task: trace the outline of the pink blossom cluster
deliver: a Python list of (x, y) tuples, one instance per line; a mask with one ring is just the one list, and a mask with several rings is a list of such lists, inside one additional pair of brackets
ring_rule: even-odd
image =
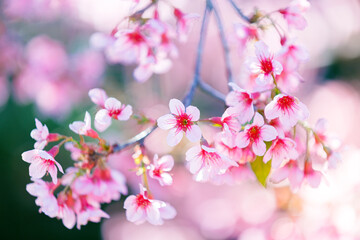
[[(196, 72), (193, 85), (183, 101), (174, 98), (169, 101), (169, 113), (157, 118), (156, 123), (122, 144), (110, 144), (98, 134), (108, 129), (114, 120), (126, 122), (132, 118), (137, 118), (132, 106), (124, 104), (114, 97), (109, 97), (103, 89), (95, 88), (88, 92), (90, 99), (98, 108), (94, 118), (94, 124), (98, 132), (92, 129), (91, 114), (86, 111), (84, 121), (75, 121), (68, 127), (79, 136), (79, 140), (56, 133), (49, 133), (48, 128), (36, 119), (36, 128), (31, 133), (31, 137), (36, 140), (34, 149), (23, 153), (22, 157), (24, 161), (30, 163), (29, 174), (33, 182), (27, 186), (28, 192), (37, 198), (36, 203), (47, 216), (61, 218), (65, 226), (71, 229), (76, 223), (78, 228), (90, 221), (99, 222), (101, 218), (109, 218), (108, 214), (101, 210), (101, 204), (120, 199), (121, 194), (127, 195), (126, 178), (118, 171), (111, 168), (108, 159), (111, 155), (134, 145), (132, 158), (136, 166), (132, 171), (141, 179), (139, 194), (126, 197), (124, 204), (127, 219), (136, 224), (148, 222), (154, 225), (161, 225), (167, 219), (176, 217), (176, 211), (169, 203), (155, 199), (150, 189), (149, 177), (158, 181), (160, 186), (171, 186), (173, 182), (172, 170), (174, 166), (174, 158), (170, 155), (159, 156), (154, 153), (152, 161), (143, 141), (157, 128), (168, 131), (166, 142), (171, 147), (177, 146), (185, 137), (191, 142), (182, 157), (195, 181), (204, 182), (236, 184), (242, 181), (256, 178), (264, 187), (268, 183), (276, 184), (286, 179), (292, 190), (297, 191), (305, 182), (314, 188), (318, 187), (324, 178), (324, 172), (329, 168), (335, 167), (340, 158), (325, 129), (325, 124), (322, 119), (312, 128), (307, 122), (309, 115), (308, 107), (289, 91), (295, 89), (301, 77), (294, 77), (301, 62), (307, 59), (307, 53), (286, 35), (280, 32), (276, 23), (267, 15), (250, 18), (246, 29), (242, 31), (240, 42), (244, 48), (249, 46), (250, 40), (254, 40), (255, 53), (246, 59), (249, 76), (241, 83), (229, 82), (230, 92), (224, 97), (216, 96), (223, 101), (226, 107), (222, 115), (201, 118), (199, 109), (191, 104), (195, 88), (200, 81)], [(99, 40), (106, 40), (105, 51), (112, 61), (127, 64), (139, 64), (133, 74), (138, 81), (145, 81), (154, 73), (162, 72), (170, 63), (169, 57), (177, 52), (171, 27), (160, 20), (157, 1), (152, 1), (149, 6), (131, 15), (128, 20), (132, 27), (125, 29), (117, 27), (110, 38), (105, 39), (98, 35), (93, 37)], [(57, 44), (46, 38), (41, 38), (33, 43), (40, 51), (43, 43), (52, 51), (43, 51), (51, 57), (56, 56), (56, 61), (49, 63), (38, 57), (39, 51), (34, 56), (30, 47), (28, 61), (33, 66), (31, 74), (38, 77), (50, 75), (54, 78), (61, 76), (66, 65), (66, 58)], [(271, 20), (271, 24), (278, 31), (281, 49), (277, 55), (273, 53), (262, 39), (262, 24), (265, 19)], [(68, 168), (59, 180), (56, 171), (64, 172), (61, 166), (55, 159), (60, 148), (64, 143), (74, 162), (74, 166)], [(294, 1), (289, 7), (278, 12), (283, 13), (287, 11), (286, 19), (290, 26), (301, 19), (293, 16), (303, 12), (308, 1)], [(188, 29), (190, 17), (174, 7), (174, 12), (178, 25), (178, 37)], [(155, 8), (152, 18), (146, 19), (141, 15), (151, 7)], [(206, 11), (214, 11), (214, 5), (207, 5), (212, 1), (207, 1)], [(48, 151), (43, 150), (48, 144), (59, 142)], [(47, 182), (41, 179), (49, 174), (53, 182)], [(85, 137), (93, 138), (87, 143)], [(209, 95), (214, 96), (213, 92), (209, 89)], [(213, 127), (214, 131), (205, 132)], [(92, 77), (97, 74), (88, 74)]]
[[(191, 28), (192, 24), (199, 16), (195, 14), (185, 14), (180, 9), (170, 6), (173, 10), (173, 16), (176, 21), (176, 28), (161, 19), (161, 13), (158, 8), (158, 1), (152, 1), (152, 4), (145, 8), (137, 11), (127, 18), (122, 21), (112, 32), (109, 37), (100, 33), (94, 34), (91, 40), (94, 46), (103, 48), (110, 63), (120, 63), (126, 65), (137, 65), (133, 73), (134, 79), (140, 82), (146, 81), (154, 74), (161, 74), (166, 72), (171, 68), (172, 64), (171, 58), (176, 58), (178, 55), (178, 51), (174, 41), (178, 40), (182, 42), (187, 41), (187, 36)], [(143, 16), (143, 15), (148, 9), (153, 10), (151, 19)]]
[(18, 71), (15, 76), (14, 85), (15, 95), (20, 102), (35, 102), (39, 110), (46, 115), (59, 117), (64, 116), (69, 113), (73, 105), (82, 100), (88, 90), (98, 85), (104, 71), (104, 61), (101, 53), (93, 50), (89, 50), (69, 57), (64, 46), (59, 42), (46, 36), (37, 36), (28, 43), (25, 50), (25, 58)]

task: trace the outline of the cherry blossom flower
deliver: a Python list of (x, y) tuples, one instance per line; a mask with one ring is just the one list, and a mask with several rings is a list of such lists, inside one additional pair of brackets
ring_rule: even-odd
[(237, 146), (236, 141), (236, 136), (235, 132), (232, 132), (227, 125), (228, 124), (224, 124), (224, 129), (222, 132), (218, 133), (215, 139), (215, 146), (219, 153), (223, 154), (227, 157), (238, 161), (241, 162), (242, 158), (242, 149)]
[(303, 13), (310, 7), (310, 3), (306, 0), (293, 0), (290, 4), (290, 6), (284, 9), (280, 9), (279, 11), (287, 22), (289, 26), (290, 27), (294, 27), (295, 29), (302, 30), (307, 26), (307, 22), (305, 18), (303, 17)]
[(202, 182), (208, 181), (215, 177), (216, 175), (220, 175), (225, 173), (227, 169), (231, 166), (237, 166), (236, 162), (218, 153), (215, 148), (208, 147), (204, 145), (198, 145), (189, 149), (186, 153), (186, 159), (189, 163), (188, 165), (191, 173), (195, 175), (195, 180)]
[(118, 100), (114, 98), (111, 97), (105, 100), (104, 109), (99, 110), (96, 114), (95, 119), (95, 128), (101, 132), (106, 130), (111, 124), (111, 120), (112, 118), (120, 121), (125, 121), (129, 119), (133, 112), (132, 111), (132, 107), (129, 105), (124, 105)]
[(174, 182), (173, 181), (172, 176), (167, 172), (171, 171), (174, 165), (174, 160), (172, 156), (171, 155), (167, 155), (163, 156), (159, 159), (157, 154), (156, 153), (153, 160), (153, 164), (150, 164), (149, 169), (149, 176), (154, 179), (158, 180), (161, 186), (170, 185)]
[(238, 114), (231, 109), (229, 108), (227, 108), (223, 114), (222, 117), (212, 117), (207, 120), (211, 121), (215, 126), (221, 126), (223, 131), (225, 126), (226, 125), (229, 130), (233, 132), (237, 132), (241, 129), (241, 125), (239, 123), (238, 117), (237, 119)]
[(33, 139), (37, 141), (36, 142), (34, 145), (34, 148), (42, 150), (47, 144), (48, 143), (47, 140), (49, 135), (49, 131), (46, 125), (42, 125), (42, 124), (39, 120), (35, 118), (36, 129), (33, 129), (30, 134)]
[(75, 213), (73, 209), (75, 203), (75, 199), (73, 198), (71, 193), (69, 191), (68, 193), (60, 192), (57, 199), (58, 208), (58, 212), (57, 217), (61, 219), (65, 227), (69, 228), (67, 229), (72, 229), (74, 226), (76, 222), (76, 217)]
[(91, 89), (88, 94), (92, 102), (101, 107), (101, 108), (105, 108), (105, 102), (108, 98), (107, 94), (106, 93), (103, 89), (97, 88), (93, 88), (95, 89)]
[(309, 54), (307, 50), (302, 46), (296, 43), (294, 39), (293, 39), (288, 40), (287, 38), (283, 44), (282, 48), (279, 53), (278, 56), (284, 58), (285, 60), (285, 64), (284, 62), (283, 66), (286, 65), (286, 68), (290, 68), (292, 70), (296, 69), (299, 65), (299, 63), (305, 61), (309, 58)]
[(323, 174), (319, 171), (313, 169), (311, 162), (307, 161), (305, 162), (304, 171), (304, 179), (312, 188), (316, 188), (320, 185)]
[(160, 74), (167, 72), (171, 67), (172, 63), (166, 56), (162, 56), (159, 54), (155, 56), (151, 54), (150, 54), (140, 62), (139, 66), (135, 69), (133, 75), (135, 79), (136, 80), (140, 82), (144, 82), (148, 80), (152, 75), (153, 73)]
[(69, 127), (72, 131), (80, 135), (83, 135), (88, 136), (94, 138), (98, 138), (98, 134), (91, 128), (91, 118), (90, 114), (86, 111), (85, 115), (84, 122), (80, 121), (76, 121), (70, 124)]
[(274, 140), (271, 146), (268, 150), (264, 156), (263, 160), (266, 164), (270, 159), (272, 160), (271, 164), (273, 168), (278, 168), (284, 160), (289, 159), (296, 159), (298, 155), (298, 154), (295, 148), (296, 148), (296, 142), (289, 138), (282, 138), (278, 137), (278, 138)]
[(275, 139), (278, 134), (275, 128), (269, 125), (264, 125), (264, 119), (260, 114), (256, 112), (254, 118), (252, 125), (247, 125), (243, 131), (239, 133), (236, 140), (238, 147), (243, 148), (248, 147), (246, 146), (251, 145), (254, 153), (259, 156), (263, 156), (266, 151), (266, 146), (264, 141), (271, 141)]
[(26, 162), (30, 163), (29, 171), (29, 175), (33, 178), (35, 179), (39, 179), (41, 178), (48, 172), (50, 175), (54, 184), (58, 183), (57, 182), (57, 167), (61, 173), (64, 173), (62, 168), (60, 164), (53, 158), (55, 157), (51, 155), (47, 152), (42, 150), (36, 149), (32, 150), (30, 150), (23, 153), (22, 154), (22, 159)]
[(298, 120), (303, 121), (308, 118), (309, 112), (306, 106), (295, 97), (288, 95), (283, 94), (279, 94), (274, 97), (274, 99), (265, 107), (264, 112), (267, 119), (270, 120), (274, 119), (278, 117), (281, 124), (286, 128), (292, 127), (297, 124)]
[(243, 49), (248, 41), (251, 40), (257, 40), (259, 39), (259, 35), (257, 27), (253, 26), (252, 25), (248, 26), (238, 23), (234, 25), (234, 29), (235, 35), (236, 38), (239, 43), (239, 53), (242, 54), (244, 49)]
[(273, 59), (273, 55), (269, 52), (268, 46), (263, 42), (259, 41), (255, 43), (255, 54), (256, 52), (257, 59), (250, 60), (249, 65), (250, 71), (255, 74), (257, 74), (256, 83), (260, 85), (265, 85), (273, 82), (273, 77), (275, 77), (281, 73), (283, 69), (282, 65), (277, 61)]
[(182, 42), (184, 42), (187, 40), (187, 36), (190, 30), (192, 23), (200, 18), (201, 17), (197, 14), (185, 14), (180, 10), (177, 8), (174, 9), (174, 14), (177, 20), (177, 31), (179, 36), (179, 40)]
[(152, 199), (149, 195), (146, 189), (140, 184), (140, 193), (137, 195), (131, 195), (127, 198), (124, 203), (124, 209), (126, 209), (126, 214), (127, 220), (136, 224), (140, 224), (146, 221), (154, 225), (163, 225), (163, 219), (173, 219), (176, 215), (176, 210), (169, 204), (162, 201)]
[(100, 209), (100, 204), (96, 201), (95, 201), (88, 196), (82, 195), (81, 197), (80, 195), (78, 201), (75, 202), (74, 208), (77, 215), (77, 228), (80, 229), (82, 225), (86, 225), (88, 221), (95, 222), (100, 222), (101, 218), (109, 218), (109, 215)]
[(48, 216), (52, 218), (56, 217), (58, 213), (58, 207), (57, 200), (53, 193), (53, 192), (56, 187), (56, 185), (51, 182), (46, 182), (40, 179), (32, 179), (34, 183), (27, 184), (26, 187), (27, 192), (28, 192), (33, 196), (38, 197), (35, 201), (36, 205), (40, 206), (39, 212), (43, 212)]
[(296, 160), (290, 160), (290, 161), (280, 168), (275, 170), (272, 174), (270, 178), (270, 181), (274, 183), (278, 183), (286, 179), (287, 177), (289, 180), (291, 189), (295, 192), (299, 189), (303, 181), (304, 177), (304, 171), (303, 171), (299, 168), (298, 163)]
[(158, 127), (165, 130), (170, 130), (167, 138), (167, 142), (169, 146), (174, 146), (178, 144), (181, 140), (183, 136), (183, 132), (185, 133), (187, 138), (192, 142), (196, 142), (200, 140), (201, 136), (201, 128), (194, 123), (200, 119), (200, 113), (199, 109), (193, 106), (188, 106), (185, 110), (185, 107), (182, 102), (177, 99), (170, 99), (169, 106), (171, 114), (167, 114), (161, 117), (157, 121)]
[(232, 107), (229, 111), (234, 114), (237, 115), (239, 120), (241, 124), (248, 122), (253, 118), (254, 114), (254, 110), (253, 99), (250, 93), (244, 90), (234, 83), (229, 83), (233, 90), (226, 97), (226, 103), (227, 105)]

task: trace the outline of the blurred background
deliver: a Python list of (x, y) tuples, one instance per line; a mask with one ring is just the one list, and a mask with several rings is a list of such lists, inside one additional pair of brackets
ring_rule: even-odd
[[(253, 181), (245, 181), (235, 186), (221, 186), (194, 182), (183, 164), (184, 158), (183, 149), (187, 149), (189, 143), (184, 141), (174, 149), (169, 148), (164, 141), (160, 144), (152, 144), (152, 138), (165, 139), (166, 133), (157, 131), (145, 141), (151, 152), (162, 154), (172, 152), (179, 162), (174, 169), (174, 187), (160, 188), (156, 182), (150, 183), (159, 199), (171, 202), (177, 209), (179, 215), (159, 228), (146, 224), (137, 226), (125, 220), (122, 200), (103, 207), (112, 217), (100, 223), (90, 223), (79, 230), (65, 228), (61, 221), (39, 214), (34, 198), (26, 192), (25, 187), (29, 182), (28, 165), (21, 160), (21, 153), (34, 147), (29, 133), (35, 126), (35, 117), (46, 124), (51, 132), (69, 133), (68, 124), (75, 120), (82, 120), (87, 109), (94, 117), (95, 110), (87, 95), (88, 90), (95, 87), (101, 87), (107, 90), (108, 94), (132, 105), (137, 112), (156, 118), (167, 111), (167, 103), (170, 98), (182, 98), (192, 80), (200, 22), (195, 23), (187, 43), (178, 43), (179, 55), (168, 73), (154, 76), (144, 84), (136, 83), (132, 76), (133, 66), (109, 65), (101, 52), (91, 47), (89, 41), (92, 34), (96, 32), (109, 33), (124, 16), (128, 15), (134, 3), (130, 0), (1, 0), (0, 5), (0, 177), (2, 184), (0, 193), (1, 239), (8, 239), (227, 239), (251, 240), (274, 239), (360, 239), (360, 168), (360, 129), (357, 125), (360, 121), (359, 109), (360, 103), (360, 3), (356, 0), (311, 0), (312, 8), (305, 14), (309, 25), (304, 31), (292, 33), (309, 50), (310, 58), (302, 67), (300, 73), (305, 79), (296, 95), (309, 106), (311, 116), (309, 121), (313, 124), (321, 117), (328, 119), (329, 131), (342, 141), (342, 162), (337, 169), (330, 171), (325, 182), (317, 189), (304, 188), (294, 195), (285, 184), (264, 189)], [(222, 56), (222, 50), (216, 27), (212, 18), (206, 41), (202, 76), (204, 80), (222, 92), (227, 93), (224, 63), (218, 56)], [(231, 40), (233, 24), (242, 22), (225, 0), (218, 0), (226, 32), (229, 36), (232, 52), (231, 56), (236, 79), (240, 81), (243, 69), (243, 59), (237, 55), (237, 44)], [(128, 176), (128, 185), (136, 192), (139, 179), (126, 169), (132, 168), (131, 150), (111, 157), (110, 163)], [(202, 117), (220, 115), (223, 110), (222, 104), (198, 91), (193, 104), (201, 109)], [(235, 0), (245, 13), (251, 13), (255, 7), (269, 12), (288, 5), (289, 1)], [(136, 134), (141, 128), (134, 122), (127, 127), (117, 123), (102, 135), (113, 142), (122, 141)], [(186, 12), (202, 14), (205, 1), (171, 0), (174, 5)], [(64, 153), (59, 156), (59, 161), (65, 168), (73, 164), (68, 154)], [(279, 48), (271, 33), (266, 36), (266, 42), (275, 49)]]

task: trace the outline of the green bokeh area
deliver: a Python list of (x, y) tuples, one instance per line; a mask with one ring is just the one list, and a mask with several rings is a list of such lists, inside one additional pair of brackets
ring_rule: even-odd
[[(82, 227), (80, 231), (75, 228), (69, 231), (63, 224), (61, 220), (53, 219), (38, 211), (39, 207), (35, 205), (35, 198), (26, 192), (26, 184), (31, 182), (28, 172), (29, 164), (21, 160), (21, 153), (27, 150), (33, 149), (34, 140), (30, 139), (30, 132), (35, 126), (34, 118), (35, 118), (34, 105), (20, 106), (10, 99), (6, 105), (0, 111), (0, 154), (1, 158), (0, 177), (1, 186), (0, 201), (0, 219), (1, 239), (97, 239), (101, 239), (101, 224), (97, 223), (89, 223)], [(59, 124), (53, 121), (41, 121), (47, 125), (50, 131), (54, 129), (64, 129), (64, 123)], [(60, 161), (64, 168), (68, 167), (71, 162), (68, 155), (64, 154), (64, 160)]]

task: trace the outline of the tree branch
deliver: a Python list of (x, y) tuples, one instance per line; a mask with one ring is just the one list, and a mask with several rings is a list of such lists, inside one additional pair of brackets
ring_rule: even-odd
[(225, 103), (225, 95), (217, 90), (213, 88), (213, 87), (206, 83), (201, 80), (199, 82), (199, 87), (202, 91), (211, 96)]
[[(216, 6), (213, 6), (213, 9), (215, 17), (217, 24), (220, 37), (221, 40), (224, 53), (226, 69), (226, 71), (228, 82), (229, 83), (233, 82), (233, 76), (231, 68), (230, 53), (229, 55), (230, 50), (229, 47), (224, 30), (224, 29), (219, 12)], [(228, 86), (230, 91), (232, 90), (231, 86), (229, 84)]]
[(190, 105), (194, 95), (196, 89), (199, 83), (200, 79), (200, 72), (201, 68), (203, 51), (206, 32), (207, 26), (208, 26), (209, 16), (213, 8), (211, 1), (212, 0), (207, 0), (201, 28), (200, 35), (200, 39), (198, 44), (196, 62), (194, 76), (192, 84), (189, 91), (188, 92), (183, 101), (183, 102), (185, 106), (186, 107)]
[(228, 0), (235, 10), (239, 15), (242, 19), (249, 23), (251, 23), (250, 17), (249, 19), (246, 15), (245, 16), (241, 9), (237, 6), (233, 0)]

